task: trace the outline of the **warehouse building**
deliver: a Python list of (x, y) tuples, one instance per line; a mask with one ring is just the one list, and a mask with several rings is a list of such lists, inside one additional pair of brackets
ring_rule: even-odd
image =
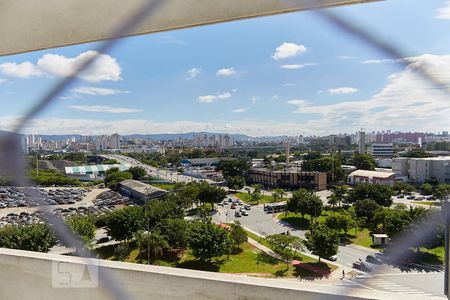
[(125, 180), (119, 183), (119, 190), (123, 193), (133, 198), (141, 200), (159, 198), (166, 194), (168, 191), (164, 190), (142, 182), (134, 180)]
[(78, 179), (82, 181), (93, 181), (100, 180), (104, 179), (104, 174), (105, 176), (107, 170), (114, 168), (119, 168), (119, 171), (125, 171), (130, 168), (130, 164), (105, 164), (101, 165), (93, 165), (79, 166), (65, 167), (65, 173), (69, 176)]

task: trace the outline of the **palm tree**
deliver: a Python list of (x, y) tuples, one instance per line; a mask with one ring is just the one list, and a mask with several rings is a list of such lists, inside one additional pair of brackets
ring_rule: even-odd
[(163, 254), (165, 250), (169, 249), (169, 245), (166, 239), (161, 235), (157, 232), (147, 234), (146, 240), (147, 238), (148, 256), (149, 263), (151, 259), (156, 259)]
[(139, 230), (133, 234), (133, 236), (138, 246), (139, 254), (139, 262), (142, 263), (142, 259), (141, 255), (143, 243), (145, 242), (146, 236), (146, 235), (143, 230)]
[(283, 199), (283, 196), (286, 194), (283, 189), (275, 189), (273, 190), (272, 191), (272, 195), (274, 202), (278, 202), (276, 201), (280, 198)]

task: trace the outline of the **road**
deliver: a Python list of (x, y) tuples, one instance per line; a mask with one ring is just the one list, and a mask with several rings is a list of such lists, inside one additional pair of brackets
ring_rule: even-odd
[[(431, 295), (436, 296), (443, 296), (443, 284), (444, 276), (443, 272), (431, 270), (429, 273), (415, 271), (405, 272), (394, 266), (383, 265), (376, 271), (376, 275), (368, 275), (364, 278), (343, 281), (342, 285), (354, 288), (365, 288), (407, 294), (412, 294), (427, 297)], [(304, 231), (294, 229), (280, 221), (273, 215), (265, 213), (262, 205), (252, 206), (248, 216), (236, 217), (234, 215), (235, 210), (230, 209), (229, 205), (224, 207), (219, 207), (218, 212), (213, 216), (213, 220), (217, 222), (232, 222), (238, 219), (244, 227), (263, 236), (285, 232), (288, 230), (290, 234), (303, 238), (306, 236)], [(373, 249), (352, 245), (339, 246), (336, 263), (347, 268), (352, 268), (354, 263), (360, 259), (365, 261), (366, 256), (375, 252)]]

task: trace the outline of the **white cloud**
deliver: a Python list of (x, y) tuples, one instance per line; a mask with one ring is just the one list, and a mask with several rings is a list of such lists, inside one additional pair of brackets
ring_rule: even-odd
[(380, 92), (367, 99), (362, 99), (355, 101), (347, 101), (326, 105), (316, 105), (305, 102), (290, 102), (297, 107), (296, 113), (315, 115), (318, 120), (310, 120), (304, 123), (312, 128), (327, 128), (327, 132), (344, 132), (355, 131), (361, 127), (370, 128), (374, 130), (382, 128), (394, 128), (402, 130), (438, 131), (450, 127), (450, 108), (447, 94), (433, 86), (431, 86), (415, 73), (414, 69), (420, 67), (439, 79), (446, 84), (450, 84), (450, 55), (436, 55), (426, 54), (416, 57), (407, 58), (409, 65), (402, 71), (388, 77), (389, 82)]
[(224, 68), (217, 70), (216, 75), (219, 76), (220, 76), (224, 77), (229, 76), (236, 74), (236, 72), (234, 68), (232, 67), (230, 68)]
[(185, 76), (186, 79), (188, 80), (193, 79), (200, 75), (202, 71), (200, 68), (195, 68), (195, 67), (191, 69), (187, 71), (187, 72)]
[(436, 18), (443, 19), (445, 19), (450, 20), (450, 1), (447, 1), (444, 7), (438, 9), (437, 13)]
[(198, 101), (201, 103), (212, 103), (217, 100), (222, 100), (227, 99), (231, 97), (231, 94), (228, 92), (223, 92), (225, 93), (220, 93), (216, 95), (206, 95), (200, 96), (198, 97)]
[(132, 113), (141, 112), (142, 110), (126, 108), (116, 107), (97, 105), (73, 105), (68, 107), (70, 107), (70, 108), (81, 111), (90, 112), (112, 113), (118, 114), (121, 113)]
[(280, 67), (284, 69), (301, 69), (308, 66), (314, 66), (319, 64), (313, 63), (306, 63), (304, 64), (289, 64), (281, 65)]
[(0, 84), (5, 83), (7, 80), (8, 79), (0, 78)]
[(25, 61), (27, 62), (18, 63), (12, 62), (8, 62), (0, 64), (0, 72), (5, 76), (17, 78), (27, 78), (37, 76), (43, 76), (44, 74), (42, 71), (29, 61)]
[(306, 100), (297, 99), (294, 99), (286, 101), (286, 103), (298, 106), (300, 107), (301, 106), (305, 106), (309, 104), (310, 103)]
[(243, 113), (249, 110), (249, 108), (239, 108), (232, 111), (234, 113)]
[(341, 55), (336, 56), (340, 59), (355, 59), (358, 57), (353, 56)]
[(90, 87), (78, 87), (71, 90), (69, 91), (76, 94), (82, 94), (94, 96), (98, 95), (103, 96), (120, 94), (124, 93), (128, 93), (128, 91), (124, 91), (115, 89), (104, 88)]
[(369, 59), (371, 60), (366, 60), (360, 62), (363, 64), (390, 64), (400, 62), (403, 60), (401, 59)]
[(298, 55), (307, 51), (306, 46), (293, 43), (286, 43), (286, 42), (277, 47), (275, 51), (275, 53), (271, 57), (275, 60), (279, 60), (297, 56)]
[(48, 75), (46, 76), (64, 77), (71, 76), (83, 63), (97, 55), (98, 56), (94, 63), (86, 70), (79, 75), (81, 79), (92, 82), (109, 81), (117, 81), (121, 79), (121, 69), (115, 58), (105, 54), (100, 54), (95, 51), (86, 51), (73, 58), (69, 58), (62, 55), (52, 54), (46, 54), (39, 58), (36, 64), (34, 64), (28, 61), (20, 63), (8, 62), (0, 64), (0, 72), (6, 76), (18, 78), (27, 78)]
[(349, 87), (341, 87), (337, 88), (332, 88), (328, 89), (328, 92), (331, 94), (349, 94), (357, 92), (358, 90), (357, 88)]

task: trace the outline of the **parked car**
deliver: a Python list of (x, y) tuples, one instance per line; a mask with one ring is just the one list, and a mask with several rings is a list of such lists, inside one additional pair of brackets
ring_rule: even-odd
[(251, 210), (251, 206), (250, 205), (246, 205), (244, 206), (245, 210)]
[(332, 255), (334, 256), (331, 256), (327, 259), (331, 261), (336, 261), (337, 259), (337, 255)]
[(353, 263), (353, 268), (366, 272), (370, 272), (373, 271), (373, 268), (367, 263), (360, 261)]
[(236, 211), (235, 213), (235, 217), (241, 217), (242, 216), (240, 211)]
[(233, 204), (229, 207), (232, 209), (236, 209), (236, 205), (234, 204)]
[(402, 198), (406, 197), (402, 194), (401, 194), (396, 197), (398, 198)]
[(409, 200), (414, 200), (416, 197), (412, 195), (408, 196), (405, 198)]
[(243, 210), (242, 212), (241, 210), (241, 214), (244, 216), (248, 216), (249, 215), (247, 211)]
[(366, 257), (366, 261), (373, 264), (382, 264), (383, 262), (382, 260), (377, 258), (377, 257), (373, 255), (369, 255)]

